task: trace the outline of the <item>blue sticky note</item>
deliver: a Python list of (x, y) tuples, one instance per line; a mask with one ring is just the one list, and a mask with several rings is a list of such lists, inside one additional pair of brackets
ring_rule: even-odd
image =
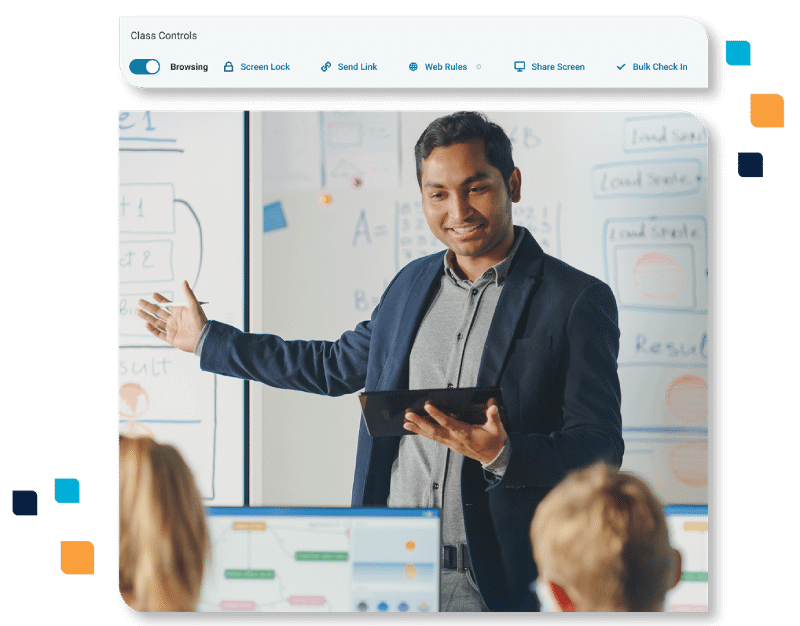
[(55, 500), (59, 503), (80, 503), (79, 486), (79, 480), (72, 478), (57, 478), (55, 481)]
[(264, 206), (263, 215), (263, 232), (269, 232), (277, 229), (286, 228), (287, 224), (285, 218), (281, 202), (277, 202)]
[(739, 41), (726, 41), (726, 61), (728, 65), (735, 66), (751, 66), (751, 47), (749, 42), (745, 40)]
[(763, 156), (760, 152), (746, 153), (739, 152), (738, 155), (738, 173), (740, 177), (763, 177)]
[(14, 490), (12, 497), (12, 510), (14, 514), (18, 516), (31, 515), (37, 515), (37, 493), (34, 491), (22, 490), (18, 491)]

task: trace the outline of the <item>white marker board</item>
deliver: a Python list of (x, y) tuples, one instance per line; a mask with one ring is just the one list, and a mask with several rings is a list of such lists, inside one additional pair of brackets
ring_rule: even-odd
[(242, 113), (189, 113), (130, 111), (119, 115), (119, 260), (120, 349), (119, 354), (119, 425), (121, 433), (152, 434), (158, 441), (175, 445), (184, 454), (207, 505), (242, 505), (244, 501), (244, 382), (201, 372), (198, 357), (171, 348), (150, 334), (135, 313), (136, 301), (157, 291), (171, 299), (184, 300), (181, 285), (186, 278), (199, 298), (211, 302), (204, 308), (209, 316), (243, 328), (244, 320), (245, 230), (244, 117)]
[[(707, 504), (708, 451), (707, 222), (707, 133), (701, 121), (686, 113), (551, 113), (487, 112), (489, 118), (502, 126), (513, 140), (515, 163), (522, 171), (522, 201), (514, 206), (514, 223), (528, 227), (545, 251), (609, 283), (617, 298), (621, 332), (619, 364), (625, 444), (623, 467), (647, 478), (665, 503)], [(263, 204), (263, 330), (291, 339), (334, 339), (369, 316), (392, 276), (411, 259), (442, 249), (424, 222), (412, 149), (423, 129), (440, 114), (412, 112), (304, 113), (263, 113), (250, 138), (261, 159), (261, 172), (252, 174)], [(359, 420), (359, 404), (355, 396), (333, 399), (260, 386), (264, 413), (254, 445), (253, 471), (258, 472), (253, 502), (274, 505), (349, 505)]]

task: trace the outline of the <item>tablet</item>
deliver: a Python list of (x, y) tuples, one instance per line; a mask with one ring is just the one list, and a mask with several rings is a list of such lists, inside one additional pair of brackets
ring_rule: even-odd
[(483, 424), (486, 420), (487, 403), (490, 399), (494, 399), (499, 408), (504, 426), (507, 426), (501, 388), (452, 388), (363, 392), (359, 394), (363, 414), (369, 434), (374, 437), (411, 435), (415, 434), (403, 428), (406, 412), (410, 410), (420, 415), (426, 415), (423, 407), (427, 401), (443, 411), (457, 416), (460, 420), (470, 424)]

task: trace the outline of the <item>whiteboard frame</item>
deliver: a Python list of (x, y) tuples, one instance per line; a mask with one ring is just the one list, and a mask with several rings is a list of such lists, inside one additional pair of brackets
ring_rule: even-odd
[[(263, 334), (263, 219), (262, 198), (262, 178), (260, 174), (262, 166), (261, 113), (249, 111), (249, 186), (250, 197), (249, 226), (249, 321), (249, 332)], [(249, 389), (249, 431), (250, 435), (249, 448), (249, 477), (244, 477), (249, 489), (249, 506), (263, 506), (265, 502), (265, 484), (261, 461), (264, 453), (263, 438), (264, 434), (263, 421), (263, 384), (250, 384)], [(253, 175), (254, 171), (260, 175)]]

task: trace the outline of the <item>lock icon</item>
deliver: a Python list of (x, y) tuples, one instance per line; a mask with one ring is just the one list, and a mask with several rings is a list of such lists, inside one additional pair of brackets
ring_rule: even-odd
[(233, 66), (232, 62), (228, 61), (225, 65), (224, 67), (224, 71), (227, 72), (233, 72)]

